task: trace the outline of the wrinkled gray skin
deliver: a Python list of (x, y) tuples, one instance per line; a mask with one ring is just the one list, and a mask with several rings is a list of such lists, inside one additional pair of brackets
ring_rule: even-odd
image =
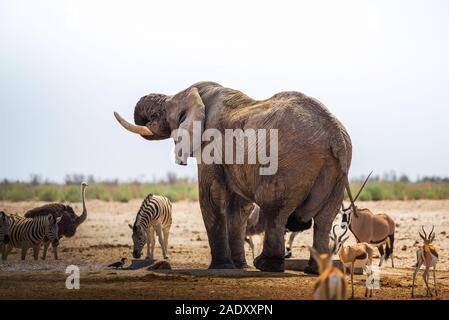
[[(252, 201), (261, 207), (265, 220), (265, 235), (262, 254), (254, 260), (255, 267), (264, 271), (284, 271), (284, 233), (288, 217), (292, 214), (300, 222), (314, 221), (313, 247), (320, 252), (327, 252), (329, 243), (329, 233), (334, 219), (342, 202), (344, 190), (348, 185), (347, 175), (351, 161), (352, 149), (350, 138), (342, 124), (318, 101), (298, 92), (281, 92), (266, 100), (256, 101), (236, 90), (225, 88), (215, 82), (200, 82), (173, 96), (151, 94), (142, 98), (137, 104), (134, 112), (135, 124), (145, 126), (155, 135), (143, 137), (149, 140), (168, 139), (173, 129), (182, 128), (192, 131), (192, 121), (202, 121), (203, 129), (212, 128), (219, 129), (223, 135), (226, 128), (278, 129), (278, 145), (279, 165), (276, 175), (259, 175), (260, 164), (244, 165), (198, 164), (200, 205), (209, 240), (212, 260), (209, 268), (246, 268), (244, 244), (246, 222)], [(316, 272), (316, 266), (309, 261), (309, 272)]]

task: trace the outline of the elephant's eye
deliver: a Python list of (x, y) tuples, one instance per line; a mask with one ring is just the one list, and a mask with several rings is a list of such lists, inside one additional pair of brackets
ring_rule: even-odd
[(178, 127), (186, 118), (186, 113), (184, 110), (182, 113), (181, 111), (178, 121)]

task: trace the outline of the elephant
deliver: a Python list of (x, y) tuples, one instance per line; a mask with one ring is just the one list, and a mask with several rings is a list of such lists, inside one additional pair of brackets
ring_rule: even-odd
[[(265, 100), (255, 100), (237, 90), (224, 87), (215, 82), (206, 81), (197, 83), (174, 95), (150, 94), (140, 98), (134, 109), (134, 125), (115, 112), (114, 114), (119, 123), (127, 130), (140, 135), (147, 140), (175, 139), (175, 147), (180, 141), (172, 134), (180, 128), (190, 133), (190, 139), (194, 140), (194, 124), (198, 123), (202, 134), (208, 129), (214, 129), (224, 134), (227, 129), (256, 129), (277, 129), (277, 141), (267, 143), (268, 149), (273, 150), (277, 147), (277, 171), (272, 174), (261, 174), (260, 168), (264, 165), (258, 160), (254, 163), (229, 163), (225, 161), (210, 163), (197, 163), (200, 207), (208, 237), (211, 254), (210, 269), (248, 268), (245, 256), (244, 245), (246, 222), (253, 203), (257, 204), (263, 212), (265, 218), (263, 248), (262, 252), (254, 261), (254, 266), (261, 271), (276, 272), (285, 272), (285, 253), (284, 234), (286, 226), (291, 231), (300, 231), (303, 226), (310, 227), (313, 219), (313, 248), (323, 253), (328, 251), (330, 230), (346, 190), (352, 202), (349, 186), (348, 173), (352, 157), (352, 145), (350, 137), (342, 123), (319, 101), (302, 93), (294, 91), (280, 92)], [(190, 141), (191, 151), (187, 156), (193, 157), (199, 148), (204, 148), (212, 142), (203, 141), (195, 147), (194, 141)], [(317, 273), (316, 263), (310, 257), (306, 272)], [(186, 165), (185, 154), (175, 153), (176, 163)], [(227, 150), (219, 155), (223, 160), (226, 156)], [(243, 151), (248, 156), (249, 147)]]

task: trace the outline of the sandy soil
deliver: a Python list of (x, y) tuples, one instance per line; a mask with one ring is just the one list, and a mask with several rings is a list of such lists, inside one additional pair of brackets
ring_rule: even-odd
[[(316, 278), (295, 270), (288, 270), (284, 273), (262, 273), (253, 268), (246, 270), (206, 270), (210, 260), (207, 238), (198, 203), (182, 201), (174, 204), (173, 223), (169, 239), (171, 271), (123, 270), (106, 270), (106, 266), (126, 255), (131, 260), (132, 243), (131, 232), (127, 224), (132, 223), (141, 202), (136, 200), (125, 204), (96, 201), (88, 201), (88, 219), (79, 229), (74, 238), (62, 240), (59, 248), (60, 260), (54, 261), (51, 257), (45, 261), (33, 261), (30, 249), (26, 261), (20, 261), (19, 251), (15, 250), (6, 261), (0, 262), (0, 298), (34, 299), (39, 298), (74, 299), (288, 299), (310, 299)], [(422, 224), (429, 226), (435, 224), (436, 239), (435, 244), (440, 254), (437, 273), (438, 299), (449, 299), (449, 222), (449, 201), (388, 201), (359, 203), (360, 207), (368, 207), (373, 211), (390, 213), (397, 223), (395, 251), (395, 269), (391, 268), (389, 261), (380, 272), (380, 289), (375, 290), (373, 299), (409, 299), (411, 294), (412, 266), (415, 261), (416, 244), (419, 239), (418, 230)], [(294, 265), (295, 259), (308, 259), (306, 245), (311, 244), (312, 232), (308, 230), (297, 237), (293, 249), (293, 261), (288, 265)], [(65, 285), (66, 277), (65, 268), (73, 264), (79, 266), (81, 273), (81, 290), (66, 290)], [(22, 214), (26, 210), (44, 204), (39, 202), (0, 202), (0, 209), (10, 213)], [(356, 278), (356, 297), (363, 297), (365, 276), (359, 274)], [(417, 298), (423, 298), (424, 284), (420, 273), (417, 279)], [(161, 258), (161, 249), (157, 246), (155, 254), (157, 259)], [(77, 213), (81, 211), (81, 204), (73, 204)], [(255, 237), (256, 245), (260, 251), (261, 240)], [(247, 258), (251, 265), (251, 253), (247, 249)]]

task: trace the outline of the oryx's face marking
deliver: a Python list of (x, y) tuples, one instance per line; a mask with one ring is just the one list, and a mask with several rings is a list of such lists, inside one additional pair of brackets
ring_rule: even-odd
[(350, 217), (351, 209), (347, 209), (347, 210), (342, 211), (342, 215), (341, 228), (344, 229), (348, 227), (349, 227)]

